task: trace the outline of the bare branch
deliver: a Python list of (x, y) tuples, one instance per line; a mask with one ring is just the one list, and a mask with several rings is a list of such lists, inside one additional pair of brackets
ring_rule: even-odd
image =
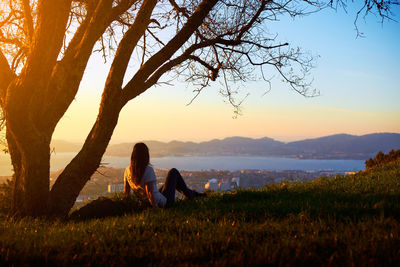
[(190, 57), (190, 54), (185, 53), (180, 56), (176, 58), (169, 61), (160, 67), (145, 83), (143, 89), (143, 91), (138, 91), (137, 95), (133, 95), (133, 97), (135, 97), (158, 82), (158, 81), (162, 75), (170, 70), (174, 67), (177, 66), (186, 60)]
[(181, 13), (187, 18), (191, 17), (190, 16), (187, 11), (186, 8), (181, 7), (176, 3), (177, 2), (173, 0), (169, 0), (169, 1), (171, 5), (177, 13)]
[(40, 75), (45, 77), (50, 76), (52, 69), (56, 62), (61, 47), (62, 47), (64, 35), (64, 31), (67, 24), (71, 4), (71, 0), (64, 0), (62, 1), (39, 1), (38, 6), (37, 25), (34, 34), (35, 41), (32, 45), (28, 57), (27, 61), (31, 68), (37, 71), (40, 70), (41, 73), (36, 73), (31, 75)]
[[(400, 6), (400, 1), (396, 0), (364, 0), (361, 6), (356, 13), (356, 15), (353, 23), (356, 31), (357, 37), (363, 37), (364, 35), (359, 29), (358, 25), (358, 21), (360, 17), (365, 19), (370, 13), (379, 17), (382, 24), (386, 20), (391, 21), (395, 21), (393, 17), (395, 17), (391, 9), (395, 6)], [(346, 13), (347, 11), (347, 0), (330, 0), (327, 5), (337, 10), (338, 6), (343, 8)]]
[(193, 55), (188, 56), (188, 59), (191, 59), (195, 61), (196, 61), (211, 71), (216, 71), (216, 69), (209, 64), (198, 57)]
[[(128, 101), (138, 94), (143, 88), (139, 85), (143, 85), (145, 81), (154, 71), (171, 57), (190, 37), (193, 33), (202, 23), (204, 19), (210, 11), (218, 1), (216, 0), (203, 0), (196, 9), (194, 13), (178, 33), (158, 52), (149, 59), (127, 84), (124, 89), (125, 92), (124, 101)], [(137, 88), (141, 88), (136, 91), (134, 90)]]
[(6, 95), (6, 91), (8, 86), (12, 80), (16, 77), (15, 73), (13, 72), (12, 71), (8, 63), (8, 62), (0, 48), (0, 106), (2, 106)]
[(159, 68), (145, 83), (144, 89), (148, 89), (149, 88), (158, 82), (159, 78), (165, 73), (169, 71), (180, 64), (189, 59), (193, 60), (200, 63), (202, 65), (212, 72), (212, 73), (209, 77), (210, 80), (215, 81), (216, 77), (217, 77), (220, 66), (219, 65), (215, 68), (213, 67), (209, 64), (198, 57), (191, 54), (196, 46), (192, 46), (191, 48), (186, 50), (183, 54), (169, 61)]
[(262, 0), (261, 2), (262, 2), (259, 8), (255, 14), (251, 19), (248, 24), (247, 24), (240, 29), (240, 31), (237, 37), (236, 36), (236, 40), (238, 40), (242, 39), (243, 35), (251, 29), (251, 28), (256, 22), (260, 16), (266, 5), (269, 1)]
[(238, 92), (233, 92), (230, 87), (229, 84), (226, 72), (227, 71), (223, 70), (223, 81), (225, 89), (226, 90), (220, 90), (220, 94), (221, 94), (226, 97), (231, 105), (234, 109), (234, 113), (233, 118), (237, 118), (240, 114), (241, 116), (241, 106), (242, 104), (249, 94), (248, 92), (238, 103), (237, 103), (233, 95)]
[(89, 9), (83, 22), (79, 26), (74, 36), (69, 44), (64, 56), (60, 64), (70, 64), (71, 61), (75, 61), (75, 65), (77, 60), (85, 62), (89, 57), (94, 45), (104, 32), (107, 27), (112, 20), (110, 19), (110, 15), (112, 11), (112, 0), (100, 0), (93, 8), (92, 6), (93, 10)]
[(86, 17), (76, 32), (67, 49), (62, 60), (57, 65), (52, 77), (51, 83), (49, 87), (53, 89), (52, 93), (47, 95), (48, 110), (52, 110), (46, 114), (52, 117), (53, 124), (48, 127), (55, 127), (57, 122), (65, 112), (74, 98), (76, 94), (85, 69), (95, 44), (101, 37), (110, 24), (116, 17), (115, 9), (112, 8), (112, 0), (103, 0), (98, 2), (96, 6), (91, 7)]
[(33, 20), (31, 11), (30, 2), (29, 0), (22, 0), (24, 17), (24, 25), (26, 29), (27, 34), (29, 41), (31, 41), (33, 36), (34, 27), (33, 24)]
[(146, 34), (143, 34), (143, 41), (142, 52), (142, 56), (140, 65), (141, 67), (144, 63), (146, 54)]
[(109, 75), (107, 79), (107, 84), (113, 83), (113, 87), (121, 88), (124, 76), (132, 53), (137, 44), (140, 39), (144, 34), (150, 22), (150, 17), (155, 6), (157, 2), (156, 0), (148, 0), (143, 3), (140, 9), (134, 22), (121, 40), (112, 64)]
[(148, 31), (149, 33), (157, 42), (163, 46), (165, 46), (164, 42), (163, 42), (149, 29), (147, 29), (147, 33)]

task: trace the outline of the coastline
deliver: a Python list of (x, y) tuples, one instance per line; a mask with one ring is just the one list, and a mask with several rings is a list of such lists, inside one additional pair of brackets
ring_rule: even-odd
[[(160, 169), (166, 169), (174, 167), (181, 170), (193, 171), (208, 170), (212, 169), (217, 170), (227, 170), (231, 171), (240, 170), (301, 170), (305, 171), (320, 170), (357, 171), (364, 169), (364, 160), (344, 159), (310, 159), (300, 158), (302, 159), (283, 157), (247, 156), (210, 156), (178, 156), (152, 157), (151, 161), (154, 167)], [(55, 172), (64, 168), (77, 153), (67, 152), (65, 153), (58, 153), (52, 154), (51, 163), (51, 172)], [(129, 165), (129, 157), (108, 156), (104, 156), (100, 166), (116, 168), (124, 168)], [(12, 167), (8, 155), (0, 155), (0, 176), (7, 176), (12, 175)]]

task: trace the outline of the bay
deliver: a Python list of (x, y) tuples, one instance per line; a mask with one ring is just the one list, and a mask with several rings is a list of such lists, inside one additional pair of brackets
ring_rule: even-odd
[[(313, 159), (301, 159), (273, 157), (227, 156), (189, 156), (185, 157), (172, 157), (152, 158), (151, 162), (156, 169), (169, 169), (174, 167), (180, 170), (196, 171), (213, 169), (218, 170), (227, 170), (232, 171), (246, 169), (275, 170), (299, 170), (308, 171), (317, 170), (346, 171), (358, 171), (364, 169), (364, 160), (335, 160)], [(51, 155), (51, 171), (56, 171), (65, 167), (70, 161), (74, 157), (75, 153), (55, 153)], [(102, 160), (102, 166), (117, 168), (124, 168), (129, 165), (129, 157), (104, 156)], [(0, 156), (0, 176), (8, 176), (12, 175), (12, 166), (8, 155), (2, 153)]]

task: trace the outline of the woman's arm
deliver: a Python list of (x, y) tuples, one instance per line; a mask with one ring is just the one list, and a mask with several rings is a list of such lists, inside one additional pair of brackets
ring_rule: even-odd
[(145, 183), (145, 188), (146, 194), (152, 207), (158, 207), (157, 202), (156, 204), (155, 198), (153, 192), (154, 182), (147, 182), (149, 183)]

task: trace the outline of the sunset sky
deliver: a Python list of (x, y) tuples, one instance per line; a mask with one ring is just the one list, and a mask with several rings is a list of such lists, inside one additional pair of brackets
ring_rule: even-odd
[[(364, 33), (365, 38), (358, 38), (354, 26), (355, 10), (350, 6), (347, 13), (342, 10), (336, 11), (330, 9), (294, 20), (286, 19), (268, 25), (269, 31), (279, 33), (278, 39), (290, 43), (293, 47), (297, 46), (317, 57), (316, 68), (311, 72), (314, 79), (313, 87), (320, 91), (320, 96), (312, 98), (305, 98), (290, 89), (288, 85), (281, 82), (277, 73), (267, 73), (268, 78), (274, 76), (271, 92), (265, 93), (269, 86), (263, 81), (246, 83), (241, 89), (242, 94), (250, 93), (243, 104), (242, 115), (233, 120), (233, 110), (218, 93), (220, 86), (218, 81), (208, 88), (190, 105), (185, 106), (193, 96), (193, 86), (176, 81), (173, 86), (162, 85), (151, 88), (128, 104), (122, 111), (119, 122), (113, 136), (112, 143), (152, 140), (169, 141), (173, 140), (192, 141), (201, 141), (232, 136), (243, 136), (256, 138), (265, 136), (284, 141), (289, 141), (340, 133), (346, 133), (359, 135), (376, 132), (400, 132), (400, 23), (385, 21), (382, 26), (378, 18), (371, 15), (365, 20), (360, 17), (358, 24), (360, 31)], [(56, 129), (53, 138), (81, 142), (85, 139), (96, 118), (101, 95), (109, 64), (105, 64), (99, 54), (94, 54), (89, 64), (77, 96)], [(394, 18), (400, 22), (400, 8), (395, 8)]]

